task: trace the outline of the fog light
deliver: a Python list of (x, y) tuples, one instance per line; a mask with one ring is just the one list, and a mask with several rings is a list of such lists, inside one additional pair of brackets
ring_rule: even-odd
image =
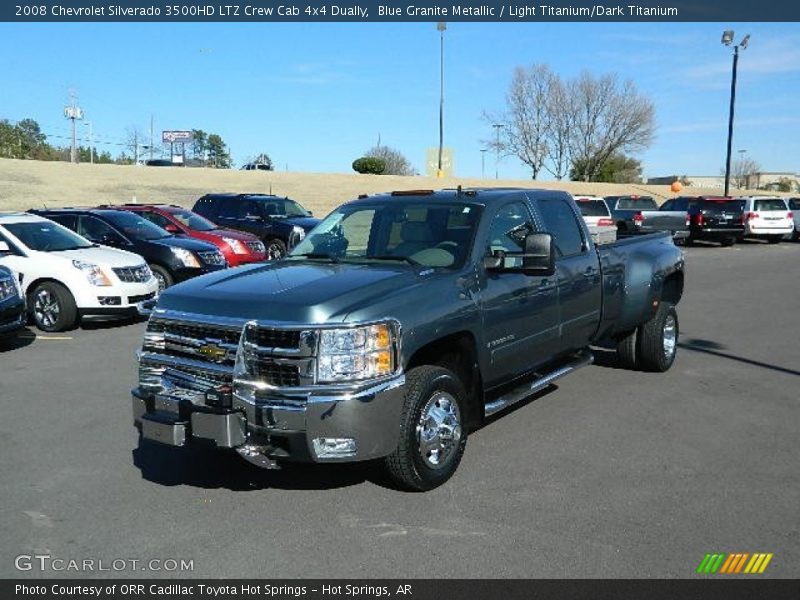
[(117, 306), (121, 305), (121, 297), (115, 296), (98, 296), (98, 302), (103, 306)]
[(313, 448), (315, 453), (318, 458), (328, 458), (354, 456), (357, 451), (357, 444), (355, 439), (349, 438), (315, 438), (313, 441)]

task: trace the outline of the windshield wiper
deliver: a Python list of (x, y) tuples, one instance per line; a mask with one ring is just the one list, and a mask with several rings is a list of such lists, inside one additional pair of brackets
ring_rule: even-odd
[(380, 255), (376, 256), (370, 256), (364, 257), (371, 260), (383, 260), (401, 262), (405, 262), (412, 265), (417, 266), (423, 266), (421, 263), (408, 256), (396, 255)]
[(300, 254), (291, 254), (290, 257), (298, 257), (314, 259), (318, 259), (329, 260), (334, 263), (339, 263), (342, 261), (337, 257), (333, 256), (329, 254), (321, 253), (304, 253)]

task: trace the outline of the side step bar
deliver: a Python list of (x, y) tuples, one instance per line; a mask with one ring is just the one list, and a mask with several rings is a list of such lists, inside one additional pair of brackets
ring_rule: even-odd
[(528, 382), (514, 389), (493, 401), (485, 405), (485, 416), (490, 416), (518, 402), (543, 389), (558, 379), (575, 371), (580, 368), (587, 366), (593, 363), (594, 358), (591, 352), (587, 350), (578, 355), (574, 360), (561, 367), (530, 382)]

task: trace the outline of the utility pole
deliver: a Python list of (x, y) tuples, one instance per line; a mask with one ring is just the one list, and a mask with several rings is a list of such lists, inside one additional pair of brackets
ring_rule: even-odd
[(492, 125), (496, 131), (496, 164), (495, 162), (496, 170), (496, 179), (499, 179), (499, 167), (500, 145), (500, 129), (504, 127), (504, 124), (497, 123)]
[(480, 149), (481, 155), (481, 178), (485, 180), (485, 153), (486, 153), (488, 149), (484, 148), (485, 149)]
[(77, 150), (76, 127), (76, 120), (83, 120), (83, 111), (77, 104), (76, 93), (74, 89), (69, 89), (70, 103), (64, 110), (64, 116), (71, 121), (71, 139), (70, 160), (73, 164), (77, 162)]
[(154, 118), (152, 114), (151, 113), (150, 128), (150, 159), (152, 160), (153, 158), (154, 144)]
[(134, 164), (138, 166), (139, 160), (139, 150), (138, 135), (138, 131), (134, 131)]
[[(747, 34), (739, 44), (734, 44), (730, 99), (728, 129), (724, 193), (725, 197), (729, 197), (732, 145), (732, 141), (734, 125), (734, 112), (738, 62), (739, 56), (739, 48), (746, 49), (751, 35)], [(729, 47), (734, 42), (734, 31), (730, 30), (723, 31), (722, 44)]]
[(442, 163), (443, 147), (443, 116), (444, 94), (444, 85), (443, 81), (444, 75), (444, 32), (446, 29), (446, 22), (437, 22), (437, 29), (440, 33), (440, 95), (439, 118), (439, 137), (438, 160), (437, 177), (443, 177)]
[(84, 125), (88, 126), (89, 136), (90, 163), (90, 164), (94, 164), (93, 140), (93, 136), (92, 121), (84, 121)]

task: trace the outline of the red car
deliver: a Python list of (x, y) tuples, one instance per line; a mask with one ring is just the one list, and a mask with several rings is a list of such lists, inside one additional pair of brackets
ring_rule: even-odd
[(107, 207), (135, 212), (173, 234), (180, 234), (214, 244), (220, 250), (231, 267), (263, 261), (267, 259), (263, 242), (257, 236), (244, 232), (221, 228), (204, 217), (185, 208), (175, 205), (151, 204), (127, 204)]

